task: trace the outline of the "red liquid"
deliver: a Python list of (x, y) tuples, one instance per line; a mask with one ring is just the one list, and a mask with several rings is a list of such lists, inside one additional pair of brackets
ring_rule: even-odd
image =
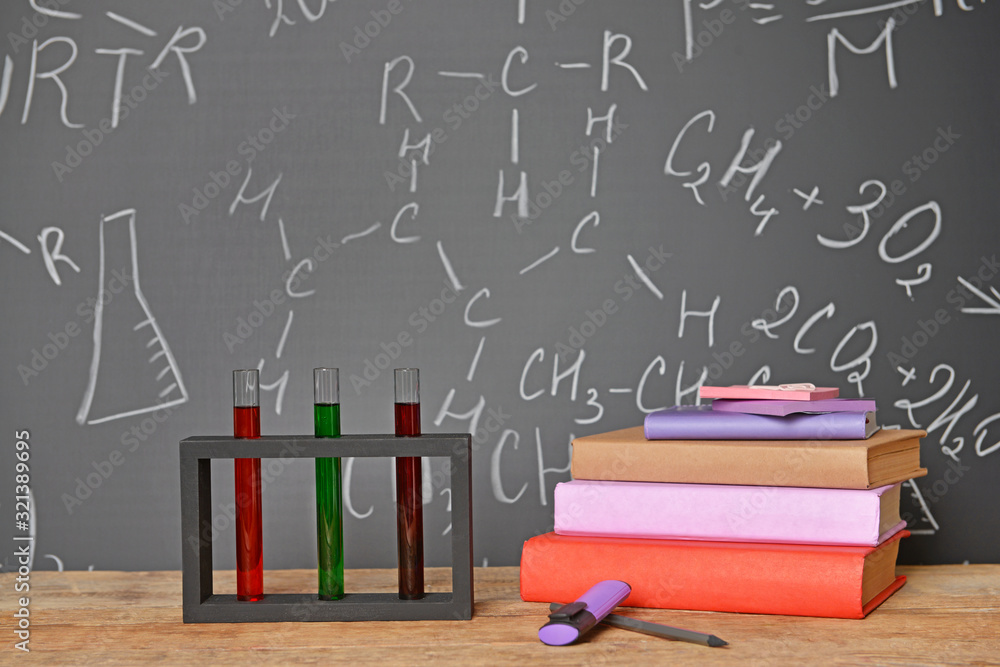
[(417, 436), (421, 435), (420, 411), (420, 403), (395, 403), (395, 436)]
[[(402, 457), (396, 459), (397, 535), (399, 598), (404, 599), (419, 599), (424, 597), (424, 578), (421, 459), (417, 457)], [(397, 436), (420, 436), (420, 403), (395, 403), (395, 430)]]
[(238, 438), (249, 438), (254, 439), (260, 437), (260, 410), (258, 405), (253, 407), (234, 407), (234, 436)]
[[(262, 530), (262, 508), (260, 459), (235, 458), (237, 577), (237, 599), (241, 601), (256, 601), (263, 599)], [(260, 419), (259, 406), (251, 407), (234, 407), (234, 437), (255, 439), (260, 437)]]

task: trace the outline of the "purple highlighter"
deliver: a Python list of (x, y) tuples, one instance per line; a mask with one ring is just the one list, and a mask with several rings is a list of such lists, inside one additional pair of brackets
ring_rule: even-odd
[(603, 619), (631, 593), (631, 588), (627, 583), (616, 580), (605, 580), (595, 585), (574, 602), (560, 607), (549, 615), (549, 622), (539, 630), (539, 640), (548, 645), (559, 646), (571, 644), (582, 636)]

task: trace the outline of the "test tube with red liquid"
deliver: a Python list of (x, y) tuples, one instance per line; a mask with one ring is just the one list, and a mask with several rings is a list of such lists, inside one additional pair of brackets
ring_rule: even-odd
[[(237, 574), (237, 600), (242, 601), (260, 601), (263, 597), (262, 529), (261, 464), (259, 458), (236, 458), (235, 464), (236, 528)], [(239, 438), (256, 439), (260, 437), (259, 384), (258, 369), (233, 371), (234, 425), (234, 437)]]
[[(398, 593), (401, 600), (424, 598), (424, 576), (421, 457), (400, 457), (395, 459), (396, 473), (398, 575)], [(419, 370), (414, 368), (395, 369), (395, 436), (419, 436), (421, 432), (420, 421)]]

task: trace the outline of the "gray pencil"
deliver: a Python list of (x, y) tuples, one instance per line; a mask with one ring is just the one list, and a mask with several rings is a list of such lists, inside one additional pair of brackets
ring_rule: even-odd
[[(600, 621), (607, 625), (663, 638), (689, 642), (714, 647), (725, 646), (729, 643), (714, 635), (701, 633), (682, 629), (623, 616), (611, 613)], [(564, 605), (557, 603), (550, 603), (550, 610), (554, 611)]]

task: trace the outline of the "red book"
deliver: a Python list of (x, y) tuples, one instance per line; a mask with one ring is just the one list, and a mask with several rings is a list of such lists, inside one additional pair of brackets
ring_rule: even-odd
[(905, 583), (905, 577), (894, 575), (899, 539), (910, 534), (904, 530), (877, 547), (802, 545), (566, 536), (549, 533), (529, 539), (523, 547), (520, 572), (521, 597), (525, 601), (571, 603), (597, 582), (608, 579), (624, 580), (633, 590), (621, 605), (636, 607), (845, 618), (863, 618)]

